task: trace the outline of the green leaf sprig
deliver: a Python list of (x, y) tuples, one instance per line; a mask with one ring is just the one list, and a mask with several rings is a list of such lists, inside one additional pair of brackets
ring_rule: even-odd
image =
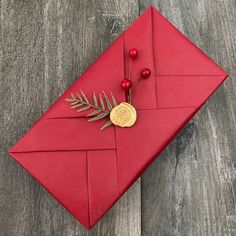
[[(110, 115), (110, 113), (113, 108), (113, 107), (117, 106), (117, 102), (115, 98), (111, 92), (111, 97), (112, 101), (110, 101), (110, 100), (104, 91), (103, 90), (103, 94), (99, 94), (99, 100), (94, 91), (93, 96), (93, 103), (91, 103), (87, 97), (81, 89), (80, 92), (75, 94), (71, 93), (71, 98), (64, 99), (70, 103), (72, 109), (75, 109), (80, 108), (76, 111), (79, 112), (85, 111), (87, 110), (92, 109), (95, 110), (86, 116), (90, 119), (87, 120), (90, 122), (102, 119), (103, 118)], [(100, 130), (104, 130), (103, 129), (113, 124), (110, 120), (102, 126)]]

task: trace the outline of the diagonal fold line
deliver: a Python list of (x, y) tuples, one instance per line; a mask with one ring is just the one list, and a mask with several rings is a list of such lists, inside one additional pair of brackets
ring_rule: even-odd
[(89, 184), (89, 165), (88, 160), (89, 162), (88, 157), (88, 152), (86, 152), (86, 173), (87, 177), (86, 175), (87, 185), (88, 201), (88, 214), (89, 228), (91, 225), (91, 216), (90, 218), (91, 214), (91, 208), (90, 199)]
[(109, 150), (116, 150), (116, 148), (105, 148), (101, 149), (103, 148), (99, 149), (90, 149), (86, 148), (88, 149), (76, 149), (72, 150), (74, 149), (70, 150), (44, 150), (46, 149), (42, 150), (30, 150), (26, 151), (28, 150), (20, 151), (12, 151), (9, 153), (28, 153), (43, 152), (85, 152), (89, 150), (90, 151), (94, 151)]
[[(117, 182), (117, 189), (119, 195), (119, 176), (118, 161), (118, 152), (116, 147), (116, 168)], [(116, 146), (117, 148), (117, 137), (116, 126), (114, 130), (115, 134), (115, 138)]]
[(156, 108), (158, 108), (158, 101), (157, 86), (157, 78), (156, 73), (157, 75), (156, 68), (156, 62), (155, 53), (154, 46), (155, 48), (154, 37), (154, 27), (153, 12), (153, 8), (151, 8), (151, 32), (152, 36), (151, 34), (152, 45), (153, 61), (154, 67), (155, 83), (155, 87), (156, 103)]

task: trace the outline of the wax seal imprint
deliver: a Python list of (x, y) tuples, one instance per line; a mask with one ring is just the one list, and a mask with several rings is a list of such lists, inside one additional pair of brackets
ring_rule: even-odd
[(123, 102), (118, 105), (114, 107), (111, 111), (110, 115), (110, 119), (113, 124), (120, 127), (130, 127), (134, 125), (136, 121), (137, 117), (137, 114), (135, 109), (131, 104), (124, 102)]

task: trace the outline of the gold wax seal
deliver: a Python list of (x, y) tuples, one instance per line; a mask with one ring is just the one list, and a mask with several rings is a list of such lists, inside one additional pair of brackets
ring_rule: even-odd
[(111, 111), (110, 115), (110, 119), (113, 124), (117, 126), (124, 127), (130, 127), (134, 125), (136, 121), (137, 117), (137, 114), (135, 109), (131, 104), (124, 102), (123, 102), (118, 105), (114, 107)]

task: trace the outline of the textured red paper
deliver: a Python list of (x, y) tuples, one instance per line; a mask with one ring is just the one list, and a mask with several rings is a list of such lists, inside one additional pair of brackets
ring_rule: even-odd
[[(154, 8), (150, 7), (78, 80), (71, 86), (39, 120), (31, 129), (10, 151), (11, 156), (29, 172), (66, 208), (87, 228), (91, 228), (142, 173), (146, 168), (170, 142), (184, 125), (188, 122), (207, 99), (227, 77), (227, 73), (211, 60), (171, 24)], [(65, 99), (69, 97), (71, 92), (75, 93), (81, 89), (88, 95), (92, 95), (94, 90), (97, 94), (104, 90), (109, 94), (110, 90), (120, 102), (125, 100), (124, 93), (120, 88), (120, 81), (126, 77), (129, 62), (127, 53), (130, 48), (137, 48), (140, 56), (134, 61), (132, 78), (138, 78), (142, 67), (149, 67), (152, 72), (151, 77), (144, 81), (140, 82), (133, 92), (133, 105), (137, 108), (138, 118), (137, 123), (131, 128), (121, 128), (112, 126), (102, 131), (99, 129), (106, 121), (102, 120), (89, 123), (85, 116), (87, 112), (78, 113), (69, 107)]]

